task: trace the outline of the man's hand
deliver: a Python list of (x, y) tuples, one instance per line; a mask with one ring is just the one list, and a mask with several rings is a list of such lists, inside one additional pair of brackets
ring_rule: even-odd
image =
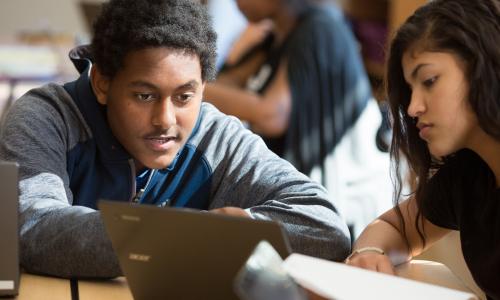
[(250, 216), (246, 211), (241, 208), (237, 207), (221, 207), (223, 208), (213, 209), (208, 212), (229, 215), (233, 216), (250, 218)]

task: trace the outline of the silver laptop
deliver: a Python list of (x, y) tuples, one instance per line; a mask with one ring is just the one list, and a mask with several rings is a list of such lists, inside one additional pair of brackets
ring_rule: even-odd
[(233, 281), (239, 269), (243, 266), (257, 244), (262, 240), (267, 240), (284, 259), (290, 254), (290, 247), (280, 223), (234, 217), (187, 209), (173, 208), (161, 208), (149, 205), (132, 205), (127, 203), (100, 201), (98, 205), (108, 233), (132, 293), (135, 299), (237, 299), (233, 286)]
[(4, 296), (17, 295), (19, 286), (19, 272), (18, 217), (18, 167), (16, 163), (0, 162), (0, 238), (1, 242), (0, 259), (0, 296)]

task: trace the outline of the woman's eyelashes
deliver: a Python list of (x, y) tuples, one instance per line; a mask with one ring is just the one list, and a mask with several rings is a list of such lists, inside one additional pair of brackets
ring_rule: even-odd
[(434, 84), (438, 78), (438, 76), (433, 76), (429, 78), (425, 80), (424, 80), (422, 84), (427, 88), (431, 88)]

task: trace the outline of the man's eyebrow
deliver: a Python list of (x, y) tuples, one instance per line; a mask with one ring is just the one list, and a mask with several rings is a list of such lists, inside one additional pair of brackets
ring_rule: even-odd
[(128, 86), (133, 87), (139, 87), (153, 89), (157, 89), (159, 88), (155, 85), (151, 83), (144, 81), (134, 81), (130, 83), (129, 82)]
[(190, 81), (177, 87), (176, 89), (178, 90), (183, 89), (187, 89), (192, 88), (194, 89), (198, 87), (199, 85), (199, 83), (195, 80), (190, 80)]
[[(159, 88), (155, 85), (149, 82), (138, 80), (140, 81), (134, 81), (128, 84), (128, 86), (133, 87), (140, 87), (152, 89), (157, 89)], [(177, 87), (176, 86), (176, 90), (193, 88), (194, 89), (198, 87), (199, 85), (199, 83), (195, 80), (190, 80), (190, 81)]]

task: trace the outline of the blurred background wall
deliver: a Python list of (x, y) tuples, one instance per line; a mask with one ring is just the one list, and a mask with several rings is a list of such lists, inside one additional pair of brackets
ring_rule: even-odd
[[(81, 0), (1, 0), (0, 3), (0, 37), (11, 36), (20, 32), (40, 30), (47, 30), (52, 32), (72, 34), (84, 38), (88, 37), (88, 28), (79, 6)], [(89, 2), (101, 3), (105, 0), (89, 0)]]

